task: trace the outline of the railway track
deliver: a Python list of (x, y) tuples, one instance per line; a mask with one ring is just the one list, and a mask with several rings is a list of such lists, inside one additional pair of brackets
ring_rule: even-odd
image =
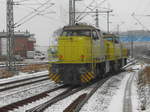
[[(27, 109), (26, 112), (43, 112), (43, 111), (57, 102), (58, 102), (78, 92), (83, 90), (84, 89), (89, 87), (71, 87), (73, 88), (69, 88), (63, 92), (55, 97), (47, 101), (42, 104), (36, 106), (32, 108)], [(62, 87), (58, 87), (58, 89), (56, 88), (49, 90), (45, 92), (43, 92), (37, 95), (35, 95), (31, 97), (27, 98), (23, 100), (18, 101), (14, 103), (12, 103), (8, 105), (4, 106), (0, 108), (0, 112), (9, 112), (7, 111), (12, 110), (16, 108), (21, 107), (25, 105), (32, 103), (30, 102), (39, 101), (37, 100), (42, 99), (46, 97), (49, 97), (48, 93), (49, 94), (56, 91), (60, 89), (62, 89)], [(83, 94), (79, 96), (79, 98), (74, 101), (70, 106), (66, 108), (67, 109), (63, 111), (66, 112), (78, 112), (82, 107), (95, 92), (95, 91), (103, 85), (109, 78), (106, 78), (97, 83), (95, 85), (91, 91), (90, 93)], [(40, 76), (36, 77), (36, 80), (40, 80), (38, 79), (41, 78), (45, 79), (44, 78), (48, 76), (46, 75), (42, 75), (44, 76)], [(12, 84), (16, 84), (15, 81), (11, 81), (13, 82), (4, 83), (6, 84), (0, 84), (2, 85), (9, 84), (7, 85), (14, 83)], [(21, 83), (22, 83), (23, 80), (19, 80), (16, 82)], [(25, 79), (24, 80), (24, 81), (28, 81), (29, 78)], [(32, 76), (31, 80), (35, 79)], [(22, 85), (25, 84), (24, 82)], [(10, 87), (9, 87), (10, 89), (12, 88)], [(31, 87), (30, 89), (32, 89)], [(43, 79), (40, 79), (41, 80)], [(38, 86), (37, 87), (38, 89)], [(73, 111), (74, 110), (76, 111)]]
[(47, 108), (51, 106), (57, 102), (58, 102), (76, 93), (80, 91), (86, 87), (71, 87), (69, 88), (65, 91), (59, 94), (55, 97), (46, 102), (45, 102), (42, 104), (32, 108), (28, 110), (25, 111), (27, 112), (42, 112)]
[[(44, 64), (48, 64), (48, 62), (36, 62), (38, 63), (34, 62), (36, 63), (16, 63), (16, 66), (27, 66), (33, 64), (38, 64), (36, 65)], [(4, 63), (0, 63), (0, 68), (6, 68), (6, 64)]]
[[(95, 84), (93, 84), (83, 87), (73, 87), (68, 89), (55, 97), (48, 101), (43, 103), (43, 104), (37, 106), (31, 109), (25, 111), (28, 112), (42, 112), (49, 107), (58, 102), (76, 93), (92, 86), (95, 85), (94, 87), (89, 94), (84, 94), (79, 97), (76, 102), (70, 105), (72, 106), (67, 107), (65, 111), (64, 109), (64, 112), (75, 112), (73, 111), (72, 111), (69, 109), (76, 110), (76, 112), (78, 112), (81, 108), (88, 100), (96, 91), (99, 87), (103, 85), (110, 77), (105, 79), (104, 79)], [(77, 108), (74, 108), (75, 107)]]
[(1, 82), (0, 85), (0, 107), (5, 106), (3, 105), (8, 105), (14, 102), (19, 101), (26, 98), (39, 94), (44, 91), (48, 90), (51, 87), (55, 87), (54, 83), (49, 81), (48, 74), (45, 72), (39, 72), (41, 73), (36, 73), (32, 75), (25, 78), (24, 77), (19, 79), (20, 80), (5, 80), (5, 82)]
[[(48, 62), (44, 62), (38, 63), (40, 62), (36, 63), (16, 63), (17, 70), (23, 72), (30, 73), (34, 73), (39, 72), (43, 70), (47, 70), (47, 68)], [(3, 65), (1, 62), (0, 67), (0, 79), (3, 79), (14, 76), (15, 74), (12, 73), (8, 71), (7, 70), (6, 64), (3, 63)]]
[(32, 102), (34, 102), (38, 100), (48, 96), (48, 94), (52, 93), (53, 92), (66, 87), (67, 86), (58, 86), (60, 87), (56, 87), (52, 89), (50, 89), (47, 91), (43, 92), (39, 94), (28, 98), (14, 103), (12, 103), (8, 105), (4, 106), (0, 108), (0, 112), (8, 112), (13, 110), (21, 106), (27, 105), (28, 104)]
[[(82, 94), (69, 105), (63, 112), (79, 112), (81, 109), (88, 101), (91, 97), (97, 90), (99, 88), (111, 77), (107, 77), (109, 78), (106, 78), (97, 83), (93, 88), (90, 93), (86, 93)], [(124, 107), (123, 112), (132, 112), (131, 96), (131, 86), (134, 76), (135, 75), (131, 75), (127, 83), (125, 94), (124, 99)], [(135, 62), (136, 64), (136, 61), (131, 63), (124, 68), (126, 68), (134, 64)]]
[[(68, 109), (76, 110), (75, 112), (78, 112), (82, 107), (89, 99), (97, 90), (99, 88), (111, 77), (106, 77), (108, 78), (103, 79), (95, 84), (90, 85), (85, 87), (74, 87), (68, 88), (64, 91), (59, 93), (57, 96), (53, 96), (52, 98), (49, 98), (48, 92), (46, 93), (41, 93), (41, 94), (37, 96), (33, 96), (33, 98), (26, 99), (23, 101), (22, 102), (27, 102), (31, 100), (29, 99), (35, 99), (37, 100), (42, 98), (43, 97), (48, 97), (46, 98), (50, 100), (48, 100), (43, 102), (43, 103), (28, 109), (24, 110), (26, 112), (42, 112), (56, 103), (64, 99), (69, 97), (70, 96), (87, 88), (91, 88), (89, 87), (93, 86), (93, 89), (89, 92), (85, 94), (83, 94), (80, 96), (79, 97), (76, 102), (76, 99), (74, 104), (74, 101), (72, 105), (71, 103), (72, 106), (70, 106), (63, 111), (66, 112), (73, 112), (75, 111), (68, 111)], [(15, 105), (17, 104), (13, 104), (14, 107), (13, 108), (17, 106)], [(20, 104), (22, 103), (18, 103), (17, 105)], [(24, 103), (26, 104), (28, 103)], [(1, 109), (0, 111), (1, 112)]]
[(107, 80), (111, 77), (106, 77), (108, 78), (103, 79), (94, 85), (93, 89), (88, 93), (81, 94), (78, 98), (67, 107), (63, 112), (79, 112), (84, 105), (92, 96)]
[(35, 83), (43, 81), (49, 80), (48, 75), (47, 73), (46, 75), (31, 77), (32, 78), (27, 78), (19, 80), (7, 82), (5, 83), (0, 83), (0, 92), (2, 92), (12, 89), (24, 86)]
[(131, 87), (133, 79), (135, 75), (134, 74), (130, 75), (130, 76), (127, 82), (124, 95), (123, 108), (123, 112), (132, 112), (132, 106), (131, 93)]

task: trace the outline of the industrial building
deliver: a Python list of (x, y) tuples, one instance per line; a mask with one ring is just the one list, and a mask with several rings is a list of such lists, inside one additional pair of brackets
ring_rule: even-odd
[[(19, 55), (24, 58), (28, 57), (27, 56), (27, 52), (29, 51), (33, 51), (35, 50), (35, 46), (36, 40), (34, 37), (34, 34), (30, 34), (30, 32), (26, 31), (27, 32), (23, 32), (17, 31), (19, 32), (15, 32), (14, 35), (14, 45), (15, 45), (14, 47), (15, 55)], [(0, 32), (0, 57), (5, 57), (7, 54), (7, 36), (6, 32), (2, 31), (4, 32)]]

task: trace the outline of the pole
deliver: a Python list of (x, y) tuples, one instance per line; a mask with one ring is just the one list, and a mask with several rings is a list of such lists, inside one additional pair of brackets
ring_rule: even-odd
[(73, 0), (73, 18), (72, 22), (73, 20), (73, 25), (74, 25), (76, 21), (75, 22), (76, 14), (76, 7), (75, 0)]
[(134, 42), (133, 38), (134, 38), (132, 34), (132, 38), (131, 36), (132, 39), (131, 44), (131, 56), (133, 59), (134, 53)]
[(118, 23), (117, 28), (117, 35), (119, 35), (120, 29), (120, 25)]
[(109, 13), (111, 12), (107, 11), (107, 33), (109, 33)]
[(7, 63), (6, 61), (7, 68), (9, 71), (13, 71), (15, 70), (15, 66), (14, 53), (14, 24), (13, 9), (13, 0), (7, 0), (7, 4), (5, 5), (7, 5), (7, 9), (6, 13), (7, 13), (6, 17), (7, 29), (6, 27), (7, 35)]
[(73, 13), (72, 8), (72, 0), (69, 0), (69, 25), (72, 25), (72, 11)]
[(96, 10), (96, 26), (98, 29), (99, 25), (99, 13), (97, 8)]

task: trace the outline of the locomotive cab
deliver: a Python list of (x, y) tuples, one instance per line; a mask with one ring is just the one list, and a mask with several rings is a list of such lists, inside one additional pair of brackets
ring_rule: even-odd
[[(57, 82), (61, 82), (65, 84), (72, 84), (74, 85), (83, 83), (87, 83), (93, 79), (95, 78), (95, 76), (93, 72), (93, 63), (100, 61), (105, 58), (103, 49), (103, 43), (101, 40), (100, 30), (97, 29), (91, 26), (85, 25), (77, 25), (73, 26), (68, 26), (64, 27), (62, 33), (58, 39), (58, 44), (55, 49), (57, 50), (55, 56), (57, 61), (51, 61), (49, 62), (53, 65), (52, 66), (49, 71), (54, 75), (50, 75), (50, 77), (53, 81)], [(55, 74), (57, 74), (58, 75), (56, 77), (60, 76), (59, 77), (56, 81), (54, 73)]]
[(118, 37), (112, 34), (102, 35), (101, 36), (101, 31), (92, 26), (86, 25), (84, 25), (80, 24), (82, 25), (66, 26), (64, 27), (62, 33), (58, 38), (57, 41), (57, 45), (55, 46), (50, 47), (50, 49), (49, 58), (53, 58), (49, 62), (51, 66), (49, 69), (50, 74), (49, 75), (50, 79), (56, 82), (56, 83), (60, 83), (72, 85), (82, 85), (86, 84), (90, 82), (94, 79), (106, 77), (106, 73), (111, 73), (109, 72), (118, 71), (122, 66), (126, 55), (125, 50), (126, 50), (121, 44)]

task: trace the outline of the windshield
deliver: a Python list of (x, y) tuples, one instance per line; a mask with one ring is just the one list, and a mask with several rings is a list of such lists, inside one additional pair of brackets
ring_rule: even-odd
[(60, 36), (86, 36), (91, 37), (91, 31), (89, 30), (72, 30), (74, 31), (68, 30), (70, 31), (63, 31), (62, 35)]
[[(105, 38), (105, 39), (109, 41), (113, 41), (113, 37), (109, 37)], [(114, 38), (114, 42), (116, 43), (119, 43), (119, 38)]]
[(106, 37), (105, 39), (109, 41), (113, 41), (113, 38), (111, 37)]

